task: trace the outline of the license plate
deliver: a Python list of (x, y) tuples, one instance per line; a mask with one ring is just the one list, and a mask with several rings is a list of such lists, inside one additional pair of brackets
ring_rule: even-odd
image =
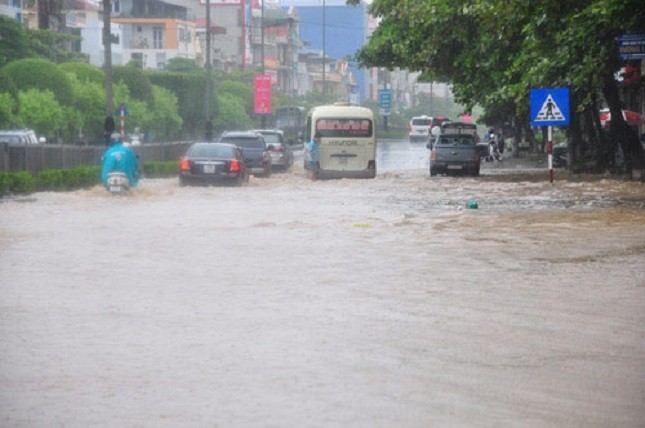
[(121, 186), (110, 186), (110, 189), (109, 187), (110, 192), (120, 192), (121, 190)]
[(216, 165), (210, 164), (207, 164), (203, 165), (203, 170), (205, 174), (214, 174), (216, 171)]
[(447, 169), (462, 169), (462, 165), (449, 165), (448, 164)]
[(346, 157), (340, 157), (339, 160), (339, 164), (342, 165), (347, 165), (348, 163), (348, 158)]

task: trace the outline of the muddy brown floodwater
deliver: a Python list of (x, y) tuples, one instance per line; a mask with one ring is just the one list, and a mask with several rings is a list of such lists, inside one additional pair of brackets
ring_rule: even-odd
[[(108, 197), (101, 188), (65, 193), (42, 193), (0, 202), (0, 425), (8, 427), (330, 427), (527, 426), (642, 427), (645, 420), (645, 192), (644, 184), (602, 179), (571, 181), (560, 175), (553, 186), (533, 171), (504, 174), (490, 166), (480, 178), (428, 177), (421, 158), (408, 158), (402, 171), (385, 167), (375, 180), (306, 181), (299, 163), (289, 172), (252, 180), (246, 188), (180, 188), (174, 179), (144, 180), (131, 198)], [(478, 202), (478, 209), (467, 209), (469, 200)]]

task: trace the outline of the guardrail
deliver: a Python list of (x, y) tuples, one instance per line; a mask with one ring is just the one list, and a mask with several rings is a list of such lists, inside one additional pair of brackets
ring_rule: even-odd
[[(46, 170), (55, 169), (70, 169), (79, 166), (101, 165), (102, 156), (107, 147), (102, 146), (55, 145), (47, 144), (25, 144), (17, 145), (5, 143), (0, 143), (0, 172), (14, 172), (29, 171), (35, 173)], [(168, 161), (179, 160), (192, 142), (182, 142), (158, 143), (147, 143), (131, 148), (138, 154), (140, 161)]]

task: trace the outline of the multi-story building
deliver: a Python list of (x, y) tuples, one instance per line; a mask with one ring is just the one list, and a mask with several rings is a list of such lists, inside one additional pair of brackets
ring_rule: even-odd
[[(344, 0), (287, 0), (278, 0), (280, 5), (285, 9), (295, 7), (300, 20), (300, 36), (309, 49), (324, 52), (324, 56), (337, 59), (345, 59), (354, 55), (366, 42), (370, 29), (367, 9), (367, 5), (363, 2), (357, 6), (348, 6)], [(353, 93), (352, 102), (360, 103), (364, 99), (369, 98), (369, 77), (368, 70), (358, 68), (354, 66), (349, 66), (348, 71), (353, 74), (355, 84), (350, 89)]]
[(132, 60), (137, 60), (141, 62), (144, 68), (163, 69), (170, 59), (176, 57), (196, 59), (195, 38), (196, 33), (194, 17), (190, 16), (186, 7), (159, 0), (120, 0), (113, 3), (112, 22), (121, 25), (121, 36), (119, 40), (123, 53), (123, 62), (127, 63)]
[(299, 19), (294, 7), (284, 10), (276, 4), (265, 6), (263, 11), (258, 2), (252, 2), (251, 7), (251, 26), (250, 33), (251, 59), (253, 66), (272, 76), (272, 82), (278, 90), (284, 93), (293, 95), (297, 92), (298, 50), (301, 45), (299, 34)]
[[(246, 47), (248, 38), (248, 17), (245, 0), (208, 0), (210, 6), (211, 62), (213, 67), (227, 70), (244, 67)], [(204, 64), (206, 57), (206, 8), (207, 0), (167, 0), (173, 4), (185, 7), (195, 19), (197, 37), (196, 54), (198, 63)]]

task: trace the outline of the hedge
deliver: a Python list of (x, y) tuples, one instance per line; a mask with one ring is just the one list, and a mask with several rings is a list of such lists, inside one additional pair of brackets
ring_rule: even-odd
[[(97, 166), (86, 166), (72, 169), (54, 170), (48, 170), (35, 174), (28, 172), (0, 172), (0, 197), (11, 194), (27, 194), (39, 191), (66, 191), (92, 187), (100, 184), (100, 176), (101, 168)], [(178, 171), (178, 163), (174, 161), (163, 162), (157, 161), (143, 163), (143, 175), (148, 178), (159, 178), (176, 176)]]

